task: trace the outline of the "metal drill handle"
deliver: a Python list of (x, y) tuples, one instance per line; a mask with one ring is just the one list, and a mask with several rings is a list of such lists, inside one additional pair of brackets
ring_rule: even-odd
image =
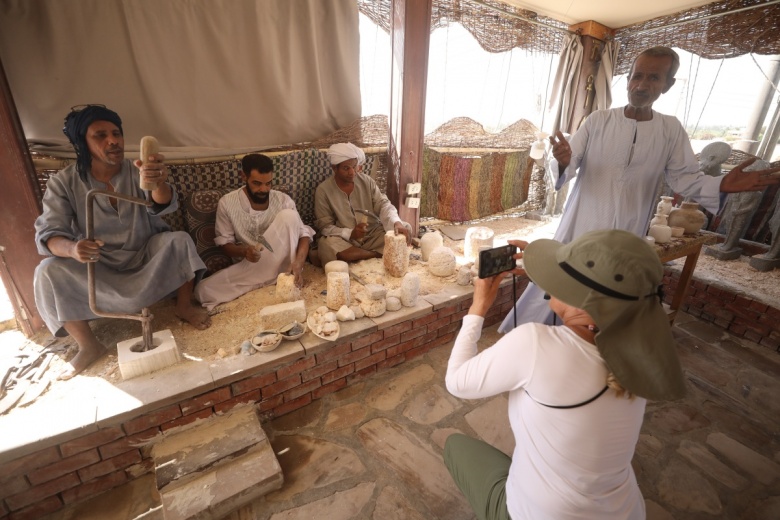
[[(96, 316), (111, 318), (132, 319), (140, 321), (142, 326), (143, 351), (154, 349), (151, 324), (153, 316), (146, 307), (141, 310), (141, 314), (112, 313), (100, 311), (97, 307), (96, 299), (95, 262), (87, 263), (88, 273), (89, 307)], [(86, 231), (88, 240), (94, 240), (94, 225), (93, 206), (95, 197), (99, 195), (122, 200), (135, 204), (143, 205), (148, 207), (154, 205), (150, 201), (107, 190), (91, 189), (86, 196)]]

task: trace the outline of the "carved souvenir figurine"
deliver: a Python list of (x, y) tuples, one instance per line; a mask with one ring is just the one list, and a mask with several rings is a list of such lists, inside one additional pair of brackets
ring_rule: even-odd
[(777, 194), (775, 202), (775, 207), (773, 215), (769, 222), (769, 226), (771, 231), (772, 242), (768, 253), (752, 256), (749, 262), (751, 266), (758, 270), (763, 272), (770, 271), (776, 268), (780, 267), (780, 234), (780, 194)]
[(660, 196), (660, 201), (657, 205), (656, 212), (656, 216), (660, 214), (668, 216), (673, 208), (673, 202), (674, 197), (670, 196)]
[[(739, 240), (743, 237), (753, 215), (763, 196), (763, 191), (750, 191), (729, 194), (726, 209), (728, 216), (725, 220), (728, 230), (724, 242), (715, 246), (708, 246), (704, 252), (721, 260), (733, 260), (739, 258), (742, 253), (742, 249), (739, 245)], [(766, 169), (770, 167), (768, 162), (761, 160), (757, 160), (743, 171)]]
[(731, 146), (724, 142), (716, 141), (705, 146), (701, 152), (699, 162), (702, 172), (711, 176), (720, 176), (722, 173), (721, 165), (727, 160), (732, 151)]

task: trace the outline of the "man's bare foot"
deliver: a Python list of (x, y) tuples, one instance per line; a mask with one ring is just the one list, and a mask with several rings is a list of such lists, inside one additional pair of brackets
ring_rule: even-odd
[(210, 327), (211, 323), (211, 318), (206, 310), (200, 307), (196, 307), (192, 305), (188, 305), (184, 308), (177, 306), (175, 313), (177, 317), (187, 322), (198, 330), (204, 330)]
[(106, 349), (101, 344), (99, 349), (80, 349), (76, 356), (66, 364), (62, 371), (58, 374), (57, 379), (60, 380), (68, 380), (80, 373), (87, 368), (93, 363), (102, 357), (106, 353)]

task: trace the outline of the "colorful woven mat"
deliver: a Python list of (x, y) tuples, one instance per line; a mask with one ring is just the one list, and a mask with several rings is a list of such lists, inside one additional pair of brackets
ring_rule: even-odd
[(498, 213), (518, 206), (527, 200), (532, 168), (532, 163), (528, 158), (528, 151), (488, 153), (480, 156), (442, 153), (426, 147), (423, 158), (423, 183), (420, 217), (432, 217), (455, 222), (463, 222)]

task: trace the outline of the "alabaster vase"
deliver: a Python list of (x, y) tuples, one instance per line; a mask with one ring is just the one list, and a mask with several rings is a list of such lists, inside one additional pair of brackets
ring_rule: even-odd
[(706, 217), (704, 213), (699, 210), (699, 204), (696, 202), (682, 202), (680, 207), (672, 209), (667, 219), (669, 227), (680, 227), (684, 228), (686, 234), (694, 234), (698, 232), (706, 222)]
[(661, 196), (660, 199), (661, 199), (656, 208), (656, 213), (661, 214), (668, 215), (673, 208), (673, 197), (669, 196)]

